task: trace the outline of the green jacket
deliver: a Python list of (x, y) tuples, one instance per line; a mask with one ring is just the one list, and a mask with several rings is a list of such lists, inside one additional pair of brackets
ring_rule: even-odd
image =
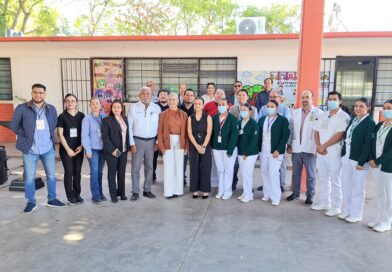
[(388, 132), (383, 149), (382, 155), (381, 156), (377, 158), (376, 155), (376, 149), (377, 133), (383, 124), (383, 122), (379, 122), (381, 123), (378, 123), (374, 131), (372, 145), (371, 144), (372, 148), (370, 155), (370, 160), (374, 160), (377, 165), (381, 165), (381, 171), (389, 173), (392, 173), (392, 129)]
[[(221, 134), (219, 133), (220, 127), (219, 114), (217, 114), (212, 117), (213, 123), (213, 129), (212, 148), (218, 150), (227, 150), (227, 155), (232, 156), (233, 152), (236, 147), (238, 139), (238, 132), (239, 134), (237, 120), (232, 114), (228, 113), (224, 124), (222, 128)], [(221, 143), (218, 143), (218, 136), (220, 135), (222, 139)]]
[[(278, 150), (279, 154), (284, 154), (286, 151), (286, 145), (288, 141), (290, 134), (289, 123), (286, 117), (284, 117), (278, 114), (276, 119), (272, 125), (270, 129), (271, 129), (271, 155), (274, 151)], [(260, 119), (258, 123), (259, 129), (259, 149), (261, 153), (263, 138), (263, 129), (264, 123), (268, 116), (265, 116)]]
[[(373, 134), (376, 124), (370, 116), (368, 116), (358, 124), (353, 131), (352, 136), (349, 158), (350, 159), (358, 162), (358, 165), (362, 166), (369, 161), (370, 154), (371, 150), (371, 145)], [(341, 154), (342, 158), (346, 153), (346, 143), (344, 140)], [(353, 118), (350, 122), (346, 130), (344, 135), (344, 139), (346, 139), (348, 132), (349, 127), (353, 122), (355, 118)]]
[[(248, 156), (257, 155), (259, 150), (258, 145), (258, 125), (256, 121), (254, 119), (250, 118), (248, 122), (245, 125), (243, 129), (243, 133), (239, 135), (238, 140), (238, 155), (243, 155)], [(239, 129), (241, 129), (242, 120), (237, 123), (239, 124), (238, 125)]]

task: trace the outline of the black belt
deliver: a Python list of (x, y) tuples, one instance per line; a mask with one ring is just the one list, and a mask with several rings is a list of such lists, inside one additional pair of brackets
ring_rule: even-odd
[(133, 138), (145, 141), (155, 140), (156, 138), (157, 137), (148, 138), (144, 138), (136, 136), (133, 136)]

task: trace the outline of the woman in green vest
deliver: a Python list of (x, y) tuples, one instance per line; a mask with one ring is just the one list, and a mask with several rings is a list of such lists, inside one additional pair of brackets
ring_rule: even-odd
[(258, 153), (258, 125), (256, 121), (250, 116), (253, 115), (251, 106), (248, 102), (243, 105), (238, 109), (240, 110), (239, 114), (241, 119), (238, 124), (239, 130), (239, 135), (237, 147), (238, 147), (238, 155), (239, 171), (242, 178), (243, 186), (243, 193), (238, 199), (245, 203), (253, 200), (253, 194), (252, 190), (253, 186), (253, 176), (254, 166), (257, 159)]
[(371, 160), (369, 163), (372, 168), (372, 174), (377, 186), (378, 214), (375, 221), (368, 224), (369, 227), (378, 232), (383, 232), (391, 230), (392, 214), (392, 100), (389, 100), (384, 103), (382, 114), (385, 120), (378, 123), (375, 129), (372, 145)]
[(343, 140), (344, 140), (341, 156), (342, 156), (342, 184), (343, 206), (342, 213), (337, 217), (349, 223), (355, 223), (361, 221), (363, 211), (365, 196), (365, 187), (367, 175), (369, 167), (368, 163), (371, 149), (371, 144), (375, 123), (368, 113), (369, 108), (367, 99), (363, 97), (356, 100), (354, 108), (355, 117), (350, 122), (345, 132)]
[(264, 191), (263, 201), (272, 201), (272, 205), (276, 206), (279, 205), (281, 197), (280, 178), (279, 170), (283, 159), (283, 155), (286, 151), (286, 147), (290, 134), (288, 119), (278, 114), (277, 113), (278, 103), (274, 100), (270, 100), (267, 105), (267, 110), (268, 114), (260, 119), (258, 123), (259, 129), (259, 138), (260, 158), (262, 170), (262, 179), (264, 183), (263, 193)]
[(237, 155), (238, 126), (237, 119), (232, 114), (228, 113), (229, 106), (226, 98), (218, 101), (218, 114), (214, 115), (212, 119), (213, 121), (213, 136), (212, 141), (213, 155), (217, 170), (219, 183), (216, 198), (226, 200), (232, 196), (232, 186), (234, 165)]

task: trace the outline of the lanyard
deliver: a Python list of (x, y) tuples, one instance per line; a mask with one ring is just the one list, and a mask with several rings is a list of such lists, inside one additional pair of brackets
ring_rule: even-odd
[(347, 138), (350, 138), (351, 139), (354, 129), (368, 116), (366, 114), (365, 116), (360, 119), (359, 119), (356, 117), (352, 123), (350, 127), (349, 132)]
[(267, 121), (268, 128), (268, 132), (270, 130), (270, 126), (273, 124), (277, 117), (277, 114), (270, 122), (270, 118), (267, 117), (267, 118), (268, 123)]
[(93, 119), (96, 121), (100, 128), (102, 125), (102, 117), (100, 113), (99, 114), (97, 117), (92, 114)]
[(384, 122), (384, 124), (379, 130), (377, 134), (377, 139), (380, 144), (382, 142), (382, 138), (384, 134), (387, 134), (392, 127), (391, 123), (388, 127), (383, 126), (386, 124)]
[(220, 126), (219, 135), (221, 135), (221, 132), (227, 118), (226, 116), (221, 122), (220, 120)]

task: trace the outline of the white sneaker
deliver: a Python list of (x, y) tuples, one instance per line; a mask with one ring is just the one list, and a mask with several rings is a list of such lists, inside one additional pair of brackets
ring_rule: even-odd
[(310, 208), (313, 210), (320, 211), (327, 210), (331, 209), (331, 205), (327, 205), (320, 203), (315, 205), (314, 205)]
[(370, 228), (373, 228), (380, 224), (379, 222), (375, 221), (371, 222), (370, 222), (366, 225)]
[(349, 217), (350, 217), (350, 215), (346, 213), (340, 213), (342, 214), (338, 215), (338, 218), (344, 220)]
[(278, 206), (279, 204), (279, 202), (277, 202), (273, 201), (272, 204), (274, 206)]
[(362, 218), (358, 218), (350, 216), (346, 218), (345, 221), (349, 223), (356, 223), (362, 221)]
[(328, 210), (325, 214), (327, 216), (328, 216), (332, 217), (337, 215), (341, 213), (341, 210), (338, 208), (332, 208)]
[(383, 223), (381, 223), (379, 224), (373, 228), (374, 231), (379, 232), (383, 232), (390, 231), (391, 229), (391, 225), (389, 224)]
[(263, 196), (262, 201), (268, 202), (270, 199), (268, 197), (264, 197)]
[(242, 197), (241, 202), (246, 203), (247, 203), (253, 200), (253, 198), (243, 198)]
[(223, 193), (219, 193), (215, 196), (216, 198), (217, 199), (221, 199), (223, 195)]
[(243, 193), (242, 195), (237, 198), (238, 200), (242, 200), (244, 197)]
[(227, 200), (231, 198), (231, 195), (223, 195), (222, 198), (222, 200)]

